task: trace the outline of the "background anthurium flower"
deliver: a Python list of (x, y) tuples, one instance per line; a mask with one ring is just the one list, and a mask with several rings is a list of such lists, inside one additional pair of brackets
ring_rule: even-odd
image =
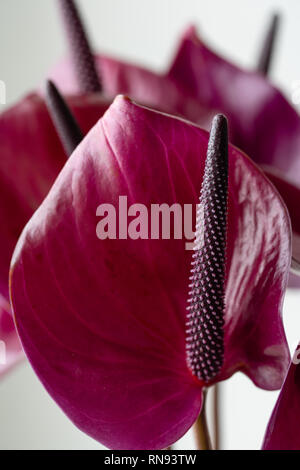
[[(21, 348), (15, 330), (9, 306), (8, 283), (9, 268), (11, 257), (19, 236), (28, 220), (41, 203), (66, 161), (66, 156), (51, 120), (43, 99), (35, 94), (31, 94), (0, 116), (1, 161), (0, 166), (0, 184), (1, 188), (0, 207), (0, 219), (1, 223), (0, 238), (1, 247), (0, 270), (0, 339), (6, 343), (6, 364), (0, 364), (0, 377), (16, 361), (21, 357)], [(97, 96), (72, 97), (68, 101), (83, 130), (88, 131), (108, 107), (107, 103)]]
[[(113, 104), (72, 155), (46, 198), (26, 227), (18, 243), (11, 266), (11, 297), (16, 323), (26, 354), (40, 379), (52, 397), (79, 428), (108, 447), (116, 449), (158, 449), (167, 447), (185, 433), (196, 419), (201, 408), (203, 383), (193, 376), (186, 362), (185, 325), (190, 267), (192, 252), (185, 250), (185, 240), (117, 239), (99, 240), (96, 235), (97, 209), (101, 203), (111, 203), (117, 208), (120, 195), (128, 197), (128, 205), (139, 202), (149, 208), (151, 204), (198, 203), (207, 150), (208, 134), (191, 123), (144, 108), (123, 97), (117, 97)], [(235, 148), (229, 147), (229, 179), (225, 314), (225, 354), (223, 366), (215, 380), (228, 379), (235, 371), (242, 370), (259, 386), (266, 389), (275, 389), (281, 386), (289, 361), (289, 354), (281, 319), (281, 309), (290, 261), (290, 224), (286, 209), (277, 193), (262, 172), (243, 154)]]
[(300, 410), (300, 344), (295, 353), (286, 378), (268, 425), (263, 445), (263, 450), (300, 450), (300, 436), (299, 432)]

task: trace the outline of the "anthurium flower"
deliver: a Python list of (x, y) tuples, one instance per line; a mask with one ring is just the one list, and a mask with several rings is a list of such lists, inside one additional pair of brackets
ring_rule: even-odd
[(268, 425), (263, 445), (263, 450), (300, 450), (300, 444), (299, 423), (300, 419), (300, 344), (295, 353), (286, 378)]
[[(124, 97), (118, 97), (77, 148), (63, 169), (47, 197), (24, 229), (13, 257), (10, 276), (11, 298), (16, 324), (26, 353), (35, 371), (51, 396), (79, 428), (108, 447), (115, 449), (160, 449), (168, 446), (184, 434), (195, 421), (201, 409), (203, 388), (229, 377), (240, 369), (257, 385), (271, 391), (281, 386), (290, 359), (281, 319), (281, 309), (290, 261), (290, 221), (285, 207), (273, 186), (259, 169), (241, 152), (227, 143), (226, 125), (224, 117), (215, 118), (207, 159), (208, 133), (189, 122), (145, 108)], [(136, 237), (116, 236), (100, 240), (97, 236), (99, 205), (119, 206), (119, 196), (127, 196), (132, 218), (138, 215), (140, 204), (148, 208), (153, 204), (197, 204), (201, 186), (204, 220), (198, 218), (198, 230), (205, 234), (204, 245), (207, 251), (203, 259), (195, 253), (188, 318), (186, 312), (192, 252), (185, 249), (185, 240), (148, 238), (139, 234), (137, 218), (131, 219)], [(215, 361), (213, 348), (197, 363), (195, 342), (203, 346), (214, 334), (214, 319), (205, 317), (210, 311), (209, 302), (216, 306), (218, 347)], [(213, 275), (217, 278), (217, 294), (212, 291)], [(202, 283), (208, 296), (201, 299), (199, 293)], [(213, 361), (213, 372), (206, 374), (209, 359)], [(220, 224), (215, 225), (214, 214), (221, 214)], [(214, 295), (223, 296), (221, 309)]]
[[(8, 276), (11, 257), (19, 236), (28, 220), (41, 203), (67, 159), (66, 155), (51, 120), (44, 100), (36, 94), (31, 94), (16, 105), (0, 115), (1, 158), (0, 171), (0, 183), (1, 187), (0, 212), (1, 228), (0, 232), (1, 250), (0, 275), (0, 341), (5, 342), (6, 359), (0, 362), (0, 377), (21, 355), (21, 347), (18, 341), (10, 311), (8, 289)], [(83, 131), (87, 132), (99, 118), (109, 105), (100, 97), (86, 94), (86, 96), (70, 98), (68, 101)]]

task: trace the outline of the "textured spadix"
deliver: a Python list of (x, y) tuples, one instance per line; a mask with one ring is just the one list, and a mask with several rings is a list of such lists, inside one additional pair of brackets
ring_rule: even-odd
[(79, 13), (75, 0), (57, 0), (61, 11), (67, 35), (73, 70), (81, 93), (92, 93), (101, 92), (102, 89), (100, 79), (95, 64), (94, 58), (86, 31)]
[(219, 114), (213, 120), (208, 149), (197, 217), (195, 250), (193, 256), (187, 320), (187, 351), (188, 363), (194, 375), (207, 382), (213, 379), (221, 369), (224, 357), (224, 323), (225, 307), (224, 302), (225, 288), (226, 242), (227, 220), (228, 173), (228, 135), (226, 118)]

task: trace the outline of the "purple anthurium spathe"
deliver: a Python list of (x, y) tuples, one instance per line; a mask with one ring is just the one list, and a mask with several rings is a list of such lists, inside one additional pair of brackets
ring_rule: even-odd
[(289, 354), (281, 318), (281, 310), (290, 262), (290, 220), (284, 204), (264, 174), (242, 152), (228, 145), (228, 196), (227, 239), (224, 293), (224, 355), (219, 369), (207, 380), (195, 374), (197, 366), (187, 364), (185, 323), (192, 252), (185, 250), (185, 239), (110, 238), (100, 241), (96, 235), (98, 206), (109, 203), (117, 209), (120, 196), (127, 196), (129, 205), (137, 203), (150, 208), (150, 204), (197, 204), (206, 163), (208, 134), (193, 124), (140, 106), (124, 97), (119, 96), (75, 151), (63, 169), (47, 197), (27, 225), (19, 241), (12, 261), (10, 278), (11, 298), (16, 324), (25, 351), (34, 369), (51, 396), (79, 428), (108, 447), (115, 449), (160, 449), (169, 446), (185, 433), (196, 420), (202, 405), (202, 389), (239, 371), (248, 375), (256, 385), (269, 390), (280, 388), (289, 362)]
[[(43, 99), (35, 93), (27, 97), (11, 108), (0, 115), (1, 160), (0, 167), (0, 184), (1, 188), (0, 207), (1, 228), (0, 233), (1, 252), (0, 269), (0, 340), (5, 348), (5, 356), (0, 363), (0, 376), (22, 357), (21, 346), (18, 340), (10, 310), (8, 290), (8, 276), (11, 257), (19, 236), (27, 222), (43, 200), (64, 164), (67, 158), (50, 118), (47, 108)], [(68, 101), (78, 121), (84, 132), (88, 131), (110, 105), (100, 97), (89, 95), (70, 98)]]
[(283, 386), (269, 422), (265, 436), (263, 446), (263, 450), (300, 450), (300, 435), (299, 431), (300, 413), (300, 344), (298, 347), (295, 353)]

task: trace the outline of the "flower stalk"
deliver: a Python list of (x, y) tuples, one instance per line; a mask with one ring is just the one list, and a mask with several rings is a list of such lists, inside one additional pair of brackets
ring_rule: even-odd
[(209, 431), (207, 420), (207, 413), (206, 409), (207, 397), (207, 392), (206, 388), (203, 392), (203, 403), (202, 407), (201, 412), (195, 424), (194, 428), (195, 438), (197, 450), (213, 450), (212, 444), (210, 436)]
[(221, 397), (220, 390), (221, 386), (218, 382), (213, 388), (213, 414), (214, 436), (214, 442), (215, 450), (220, 450), (221, 446), (221, 439), (220, 418), (220, 413)]

